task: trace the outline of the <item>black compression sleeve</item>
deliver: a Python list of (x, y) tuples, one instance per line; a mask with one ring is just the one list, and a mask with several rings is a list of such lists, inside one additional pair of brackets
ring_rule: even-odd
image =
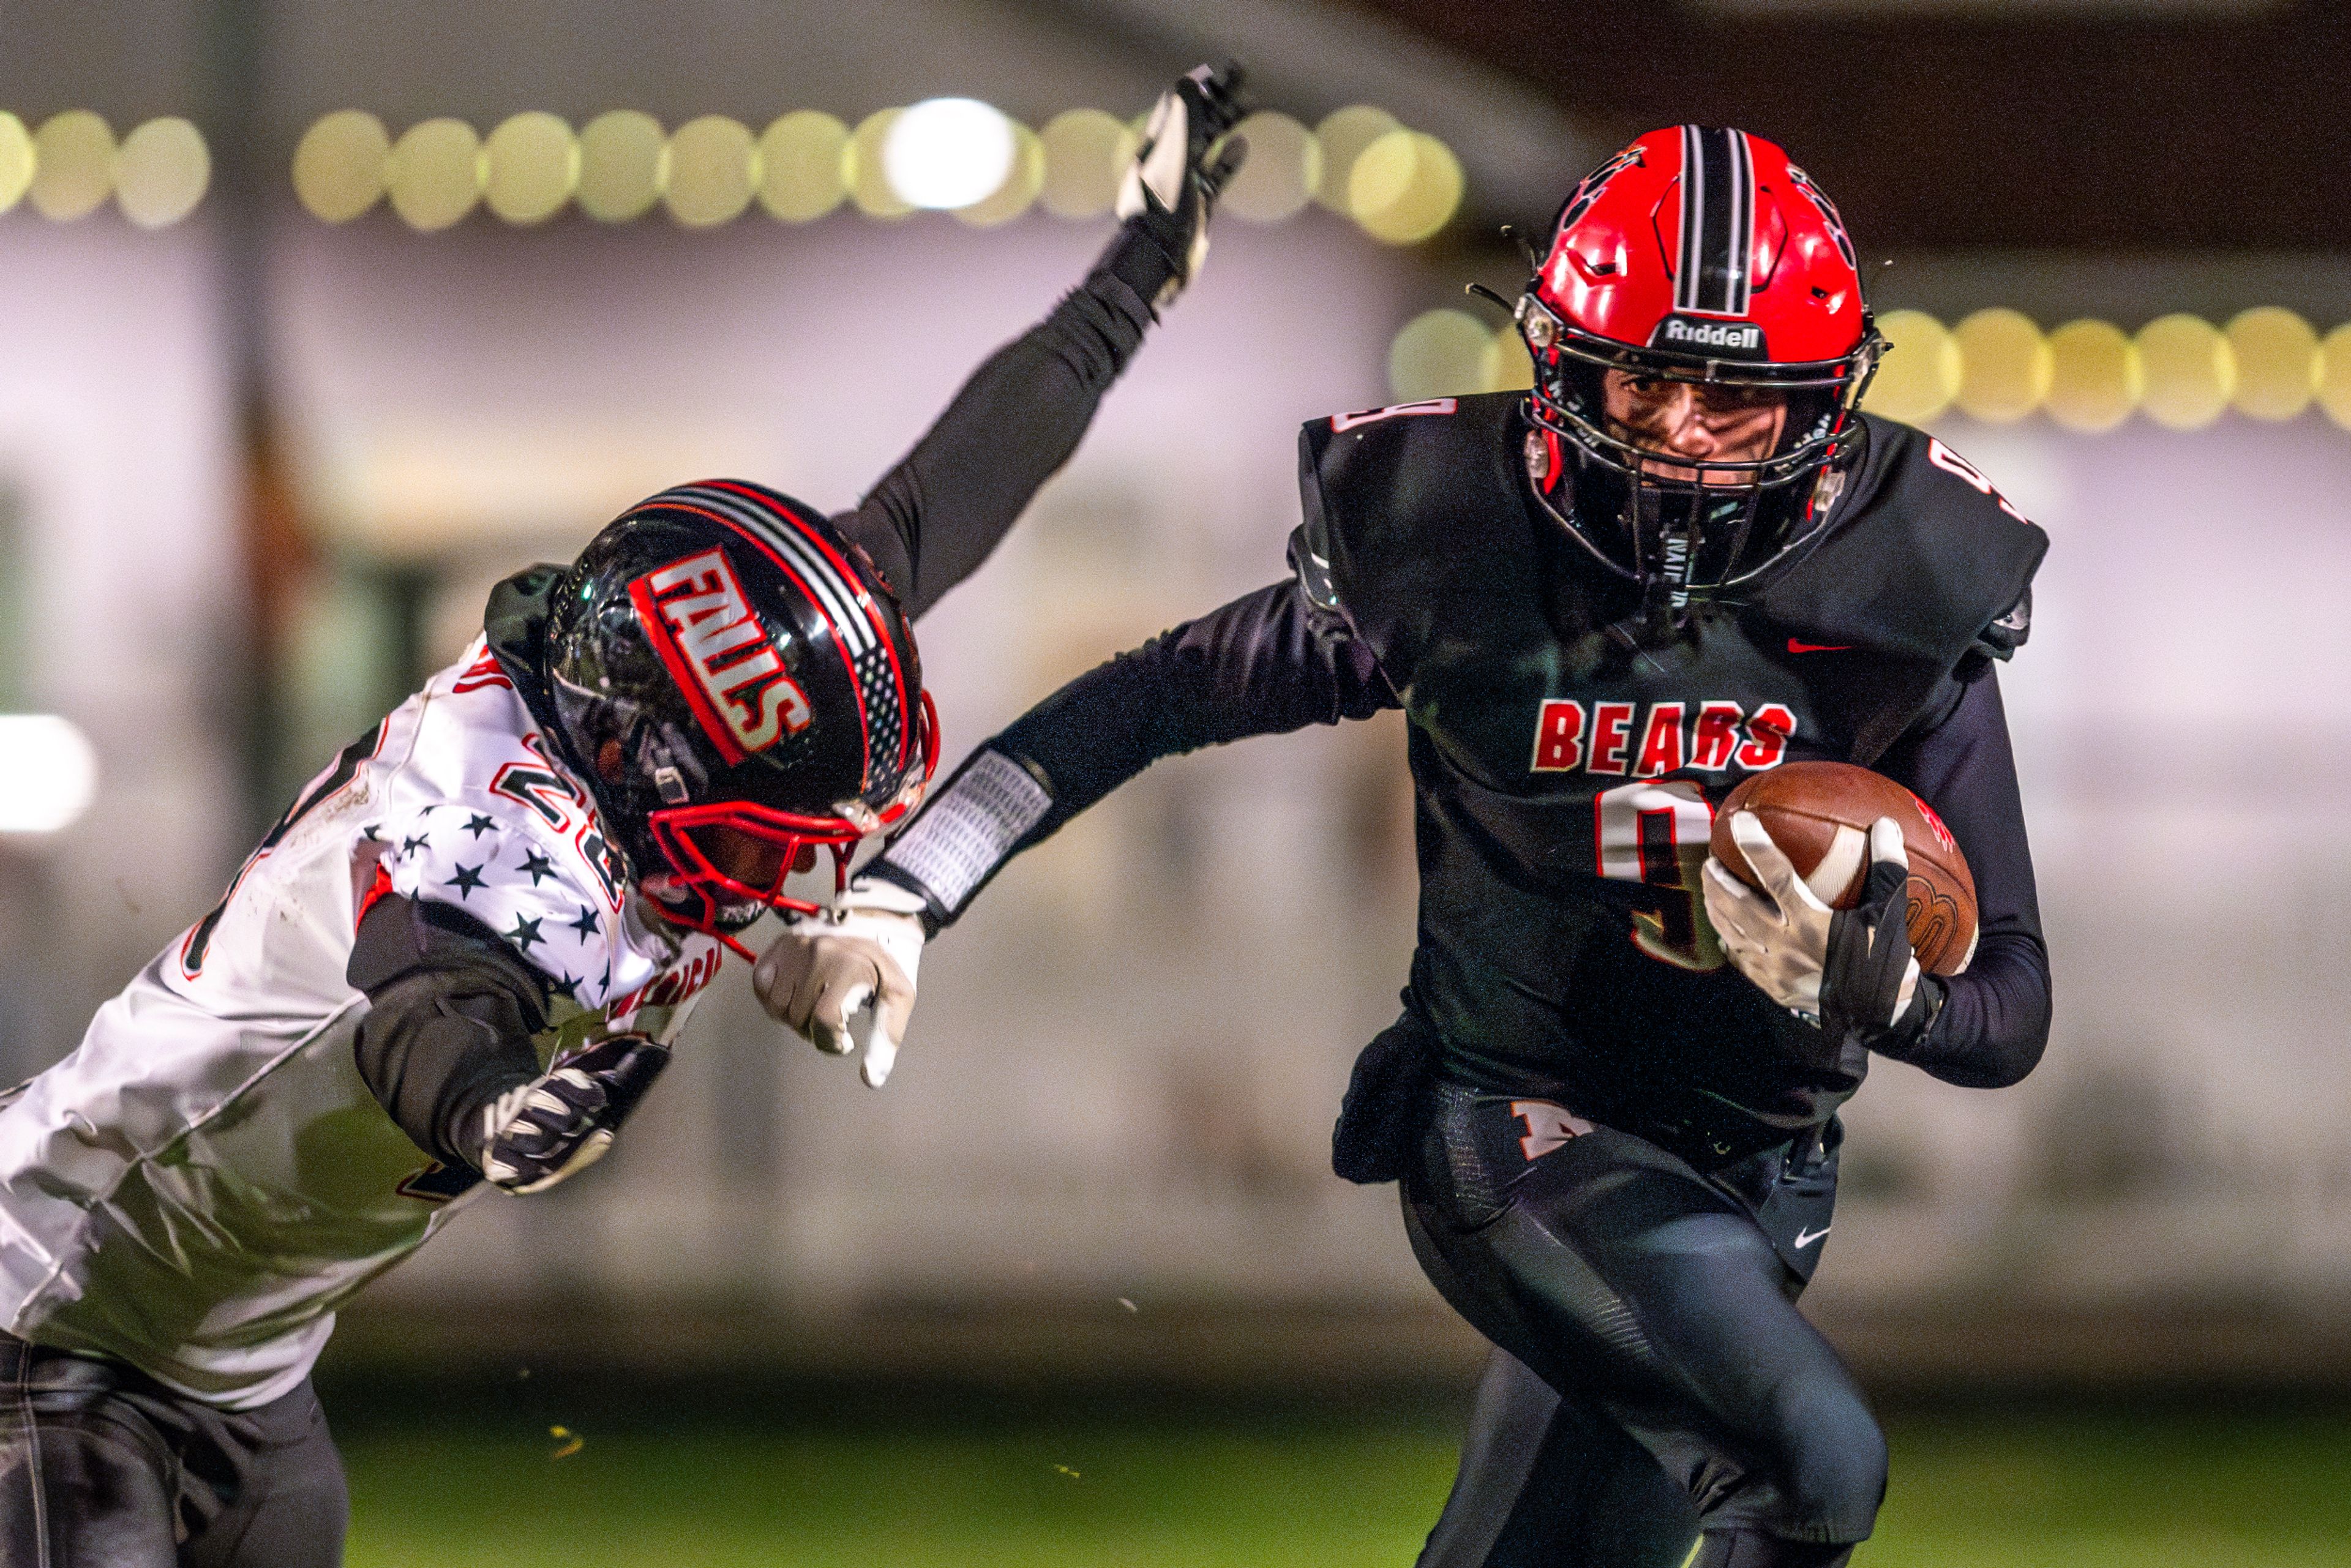
[(1106, 391), (1132, 357), (1154, 315), (1139, 285), (1165, 276), (1156, 247), (1134, 222), (1121, 229), (1090, 276), (1040, 324), (1001, 349), (981, 366), (916, 445), (838, 526), (865, 549), (911, 619), (919, 616), (986, 559), (1043, 483), (1071, 455)]
[(1951, 1083), (1972, 1087), (2001, 1087), (2020, 1081), (2040, 1061), (2051, 1022), (2051, 979), (2019, 789), (1996, 675), (1987, 666), (1967, 685), (1950, 714), (1931, 728), (1899, 743), (1878, 762), (1879, 770), (1912, 789), (1940, 814), (1968, 860), (1978, 894), (1980, 940), (1969, 969), (1945, 982), (1949, 997), (1920, 1040), (1887, 1052)]
[[(925, 839), (922, 816), (875, 867), (880, 873), (934, 898), (935, 925), (951, 920), (1003, 861), (1050, 833), (1159, 758), (1220, 743), (1356, 718), (1398, 705), (1368, 646), (1311, 608), (1294, 579), (1253, 592), (1110, 661), (1062, 687), (981, 747), (976, 758), (993, 753), (1010, 759), (1041, 785), (1050, 802), (991, 863), (973, 871), (946, 896), (915, 870)], [(960, 774), (925, 811), (950, 809)]]
[(384, 1109), (422, 1150), (445, 1164), (474, 1168), (479, 1157), (479, 1110), (506, 1091), (539, 1076), (532, 1036), (544, 1026), (544, 985), (490, 929), (456, 910), (392, 895), (380, 898), (361, 920), (349, 968), (349, 981), (371, 999), (353, 1047), (360, 1073)]

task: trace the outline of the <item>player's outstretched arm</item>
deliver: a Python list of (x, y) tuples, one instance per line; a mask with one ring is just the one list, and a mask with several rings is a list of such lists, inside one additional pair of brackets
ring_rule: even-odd
[(768, 1012), (828, 1051), (865, 1048), (864, 1079), (876, 1086), (886, 1077), (914, 1002), (915, 964), (924, 940), (956, 919), (1002, 866), (1159, 758), (1214, 744), (1367, 716), (1397, 702), (1368, 646), (1316, 610), (1295, 580), (1261, 590), (1117, 657), (1060, 689), (974, 753), (828, 915), (793, 919), (756, 968), (755, 986)]
[(1218, 74), (1203, 66), (1178, 81), (1158, 102), (1120, 196), (1121, 226), (1083, 281), (1041, 323), (985, 361), (914, 450), (839, 525), (867, 551), (912, 618), (921, 614), (986, 559), (1044, 482), (1073, 454), (1104, 393), (1134, 353), (1147, 327), (1196, 274), (1206, 254), (1209, 215), (1219, 189), (1238, 166), (1243, 149), (1228, 132), (1241, 112), (1238, 68)]
[(489, 928), (460, 910), (393, 894), (378, 898), (360, 922), (348, 971), (349, 981), (371, 999), (353, 1047), (360, 1073), (386, 1111), (423, 1150), (449, 1166), (471, 1169), (512, 1192), (534, 1192), (557, 1184), (602, 1155), (626, 1116), (668, 1061), (668, 1051), (639, 1035), (615, 1036), (566, 1058), (542, 1073), (531, 1040), (545, 1024), (547, 982)]

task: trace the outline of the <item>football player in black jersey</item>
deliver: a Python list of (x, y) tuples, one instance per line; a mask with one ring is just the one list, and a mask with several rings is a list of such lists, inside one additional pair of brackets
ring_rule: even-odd
[[(955, 920), (998, 867), (1161, 756), (1399, 706), (1407, 714), (1421, 886), (1417, 945), (1402, 1016), (1360, 1059), (1333, 1143), (1342, 1176), (1401, 1182), (1407, 1233), (1432, 1281), (1498, 1347), (1457, 1487), (1424, 1563), (1636, 1563), (1745, 1568), (1840, 1564), (1870, 1531), (1886, 1481), (1886, 1446), (1853, 1376), (1794, 1306), (1829, 1230), (1843, 1103), (1877, 1052), (1964, 1085), (2011, 1083), (2038, 1061), (2050, 1017), (2046, 957), (1995, 668), (2022, 643), (2044, 536), (1939, 440), (1856, 409), (1879, 351), (1848, 236), (1828, 198), (1771, 143), (1737, 131), (1685, 125), (1644, 135), (1578, 185), (1515, 311), (1536, 366), (1533, 392), (1435, 399), (1308, 423), (1290, 577), (1164, 635), (1062, 688), (977, 751), (828, 917), (800, 922), (758, 974), (770, 1009), (826, 1048), (847, 1049), (852, 1012), (872, 998), (885, 1038), (903, 1029), (920, 940)], [(1941, 813), (1975, 872), (1981, 936), (1964, 974), (1921, 977), (1901, 925), (1898, 838), (1870, 835), (1871, 896), (1832, 917), (1749, 814), (1731, 824), (1778, 900), (1739, 893), (1708, 873), (1714, 810), (1738, 779), (1799, 758), (1860, 763), (1906, 784)]]

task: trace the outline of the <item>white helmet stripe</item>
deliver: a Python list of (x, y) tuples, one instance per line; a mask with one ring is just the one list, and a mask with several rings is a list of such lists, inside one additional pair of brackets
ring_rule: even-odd
[(743, 526), (760, 540), (787, 557), (815, 595), (851, 654), (864, 653), (877, 642), (868, 618), (858, 605), (855, 588), (844, 580), (836, 568), (794, 530), (778, 523), (738, 494), (712, 486), (688, 486), (671, 490), (656, 499), (680, 501), (706, 507)]

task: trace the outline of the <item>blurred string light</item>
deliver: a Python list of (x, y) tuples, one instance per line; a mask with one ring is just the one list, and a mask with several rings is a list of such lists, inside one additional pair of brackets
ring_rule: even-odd
[[(712, 227), (738, 218), (755, 201), (779, 222), (809, 223), (848, 200), (864, 215), (892, 220), (919, 210), (948, 211), (974, 227), (1002, 224), (1040, 204), (1057, 217), (1085, 221), (1109, 213), (1143, 126), (1093, 109), (1065, 111), (1034, 131), (977, 99), (944, 98), (873, 112), (852, 128), (819, 110), (794, 110), (758, 131), (724, 116), (701, 116), (668, 132), (653, 118), (631, 110), (602, 113), (574, 132), (559, 117), (534, 111), (513, 115), (482, 140), (460, 120), (431, 119), (393, 139), (373, 116), (350, 110), (322, 117), (304, 134), (294, 156), (293, 186), (305, 209), (327, 223), (351, 222), (387, 196), (401, 220), (425, 233), (449, 227), (480, 206), (518, 226), (546, 222), (569, 203), (600, 222), (632, 222), (662, 205), (680, 226)], [(1251, 152), (1224, 196), (1224, 212), (1247, 222), (1278, 224), (1317, 201), (1388, 245), (1420, 244), (1457, 217), (1466, 190), (1461, 162), (1443, 142), (1369, 105), (1335, 110), (1313, 129), (1278, 111), (1253, 113), (1238, 130)], [(6, 122), (0, 121), (0, 196), (9, 172)]]
[[(1951, 410), (1991, 423), (2010, 423), (2039, 413), (2067, 430), (2094, 434), (2115, 429), (2137, 414), (2174, 431), (2206, 428), (2230, 411), (2273, 423), (2297, 417), (2314, 402), (2337, 424), (2351, 430), (2351, 323), (2321, 337), (2302, 317), (2280, 308), (2244, 310), (2220, 328), (2189, 314), (2167, 314), (2131, 334), (2102, 319), (2074, 319), (2044, 333), (2029, 317), (2005, 308), (1979, 310), (1949, 328), (1924, 311), (1894, 310), (1878, 319), (1889, 345), (1864, 401), (1867, 411), (1911, 423), (1928, 422)], [(1522, 341), (1510, 323), (1493, 329), (1468, 310), (1447, 308), (1416, 315), (1395, 335), (1389, 353), (1390, 391), (1398, 401), (1526, 388), (1531, 384), (1532, 368)]]
[(504, 222), (518, 225), (536, 225), (550, 218), (570, 201), (579, 184), (581, 162), (579, 141), (569, 123), (558, 116), (538, 110), (514, 114), (496, 128), (485, 143), (484, 204)]
[(584, 214), (606, 223), (626, 223), (644, 214), (659, 201), (667, 173), (668, 141), (657, 120), (637, 110), (612, 110), (598, 116), (582, 128), (580, 138), (580, 172), (576, 201)]
[(2230, 411), (2271, 423), (2296, 418), (2314, 402), (2338, 424), (2351, 429), (2351, 326), (2338, 327), (2323, 340), (2310, 323), (2291, 310), (2262, 306), (2241, 312), (2221, 326), (2184, 312), (2163, 315), (2129, 334), (2115, 324), (2088, 319), (2067, 322), (2044, 334), (2027, 316), (2004, 308), (1980, 310), (1948, 329), (1922, 311), (1892, 311), (1879, 322), (1892, 346), (1868, 392), (1865, 408), (1906, 422), (1926, 422), (1953, 407), (1972, 418), (2004, 423), (2041, 412), (2066, 429), (2092, 433), (2115, 429), (2136, 413), (2169, 430), (2208, 428)]
[(726, 117), (713, 115), (697, 118), (682, 126), (668, 141), (669, 163), (663, 198), (674, 220), (682, 226), (699, 228), (717, 226), (731, 221), (748, 208), (759, 179), (756, 142), (747, 128)]
[(0, 213), (14, 207), (29, 188), (35, 170), (36, 154), (33, 136), (16, 114), (0, 110)]
[(58, 715), (0, 715), (0, 833), (42, 834), (63, 831), (81, 817), (93, 800), (97, 782), (96, 753), (81, 729)]
[(1056, 217), (1075, 220), (1092, 219), (1111, 212), (1123, 172), (1138, 147), (1136, 134), (1119, 120), (1100, 110), (1082, 109), (1065, 111), (1048, 122), (1040, 133), (1046, 167), (1040, 201)]
[(907, 108), (892, 121), (881, 145), (883, 175), (892, 190), (911, 207), (947, 212), (971, 205), (998, 191), (1011, 172), (1017, 147), (1010, 120), (992, 106), (967, 97), (927, 99)]
[(105, 119), (87, 110), (68, 110), (47, 119), (34, 134), (35, 168), (28, 190), (30, 202), (42, 216), (52, 221), (73, 221), (88, 215), (103, 204), (113, 190), (116, 147), (113, 132)]
[(779, 221), (797, 224), (815, 220), (837, 207), (848, 195), (841, 166), (849, 138), (849, 129), (838, 119), (817, 110), (797, 110), (778, 118), (767, 128), (758, 143), (759, 170), (758, 198), (765, 211)]

